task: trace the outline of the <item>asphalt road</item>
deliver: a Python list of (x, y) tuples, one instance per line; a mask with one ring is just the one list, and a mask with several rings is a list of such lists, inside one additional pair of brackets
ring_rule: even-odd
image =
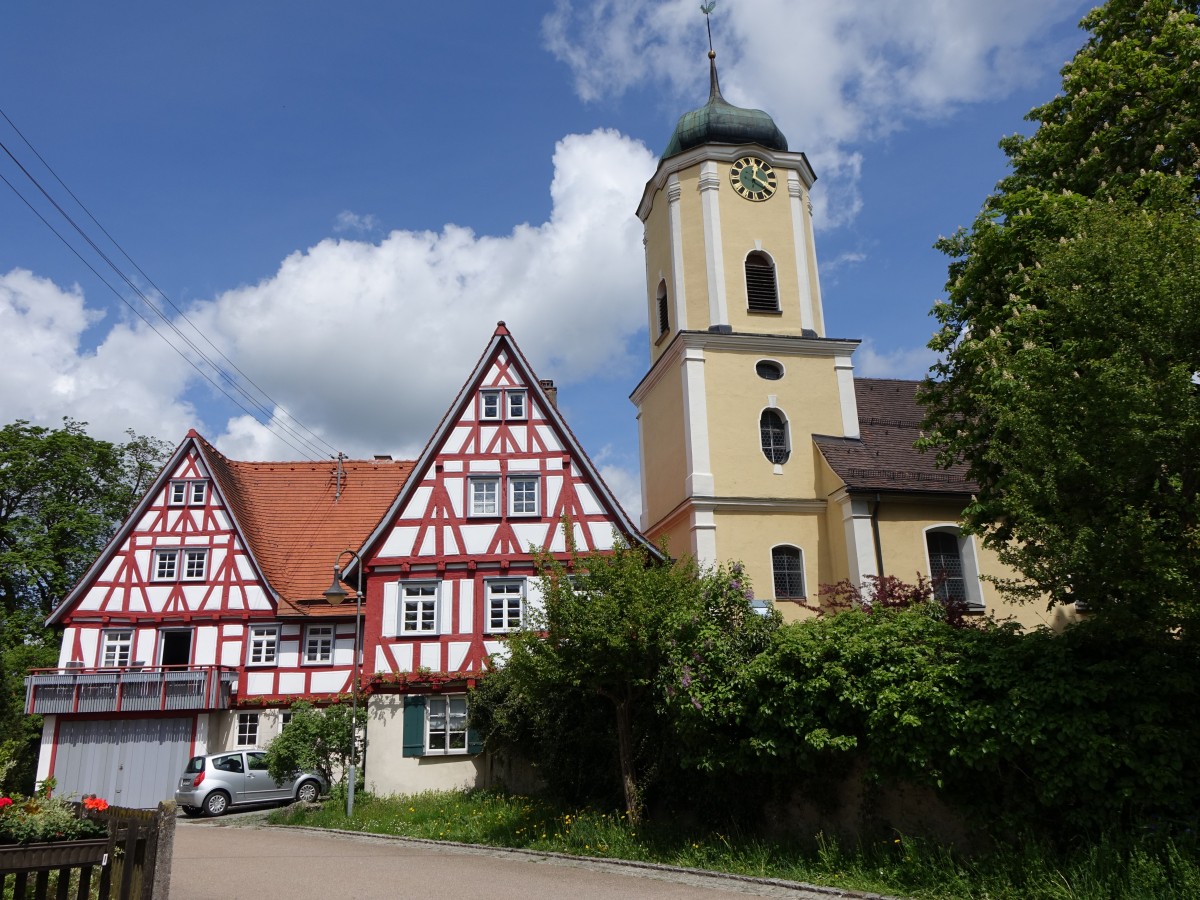
[(671, 869), (636, 867), (619, 863), (367, 836), (264, 827), (249, 821), (180, 821), (175, 833), (170, 890), (170, 900), (375, 900), (484, 897), (489, 900), (563, 898), (578, 900), (712, 898), (753, 896), (813, 900), (871, 896), (829, 889), (752, 880), (737, 880)]

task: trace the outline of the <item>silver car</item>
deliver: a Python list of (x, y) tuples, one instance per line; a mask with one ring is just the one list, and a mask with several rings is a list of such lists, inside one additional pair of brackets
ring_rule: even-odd
[(194, 817), (204, 813), (211, 816), (220, 816), (233, 806), (297, 800), (313, 802), (329, 787), (324, 778), (316, 772), (305, 771), (288, 781), (278, 783), (268, 775), (265, 751), (258, 750), (239, 750), (191, 758), (179, 780), (175, 800), (186, 816)]

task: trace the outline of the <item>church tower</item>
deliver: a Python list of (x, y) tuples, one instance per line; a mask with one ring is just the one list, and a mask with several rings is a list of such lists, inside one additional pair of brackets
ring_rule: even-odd
[(666, 536), (672, 556), (692, 555), (704, 565), (739, 559), (746, 565), (759, 598), (815, 602), (816, 586), (855, 571), (843, 532), (854, 528), (831, 500), (831, 474), (811, 436), (859, 437), (851, 355), (859, 342), (826, 337), (809, 196), (816, 177), (804, 153), (789, 151), (787, 140), (766, 112), (732, 106), (721, 97), (714, 53), (710, 50), (709, 102), (681, 117), (636, 212), (644, 225), (650, 367), (631, 397), (638, 410), (642, 473), (643, 529), (654, 541)]

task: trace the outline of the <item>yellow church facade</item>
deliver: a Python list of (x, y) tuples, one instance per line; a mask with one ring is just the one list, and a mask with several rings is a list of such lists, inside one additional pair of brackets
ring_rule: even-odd
[(962, 468), (945, 470), (911, 446), (920, 433), (921, 410), (914, 399), (918, 382), (855, 378), (853, 356), (860, 341), (826, 335), (809, 192), (817, 179), (804, 153), (793, 152), (767, 112), (732, 106), (723, 99), (710, 55), (710, 97), (704, 106), (682, 116), (636, 211), (644, 226), (650, 367), (630, 397), (637, 408), (642, 470), (642, 530), (654, 541), (665, 539), (672, 556), (692, 555), (704, 566), (738, 559), (746, 566), (758, 598), (771, 601), (788, 620), (810, 615), (822, 585), (889, 574), (913, 583), (919, 574), (937, 579), (939, 593), (962, 601), (974, 613), (1060, 627), (1075, 617), (1075, 610), (1008, 604), (986, 576), (1013, 576), (977, 538), (962, 534), (958, 522), (973, 488)]

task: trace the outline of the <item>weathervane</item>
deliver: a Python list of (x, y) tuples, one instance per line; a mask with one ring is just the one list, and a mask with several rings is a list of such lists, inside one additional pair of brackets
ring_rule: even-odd
[(715, 55), (713, 48), (711, 29), (711, 14), (717, 4), (716, 0), (711, 0), (711, 2), (705, 3), (701, 3), (700, 8), (701, 12), (706, 16), (706, 23), (708, 38), (710, 57)]

